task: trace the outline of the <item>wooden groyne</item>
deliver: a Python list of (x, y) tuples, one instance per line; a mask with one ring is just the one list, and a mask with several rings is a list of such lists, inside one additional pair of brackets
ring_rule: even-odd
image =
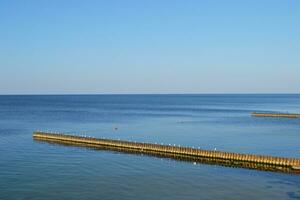
[(168, 145), (146, 143), (125, 141), (78, 136), (43, 132), (34, 132), (33, 137), (35, 140), (51, 142), (68, 145), (73, 145), (117, 151), (129, 153), (139, 153), (182, 160), (211, 164), (215, 164), (234, 167), (238, 167), (262, 170), (283, 172), (300, 174), (300, 159), (296, 158), (287, 158), (268, 156), (225, 152), (217, 151), (205, 150), (187, 147)]
[(300, 114), (284, 113), (265, 113), (257, 112), (253, 112), (250, 114), (254, 117), (271, 117), (286, 118), (300, 118)]

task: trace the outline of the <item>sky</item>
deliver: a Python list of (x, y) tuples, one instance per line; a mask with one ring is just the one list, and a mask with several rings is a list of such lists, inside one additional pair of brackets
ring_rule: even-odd
[(128, 93), (132, 94), (159, 93), (300, 93), (300, 0), (235, 0), (193, 0), (86, 0), (0, 0), (0, 94), (103, 94)]

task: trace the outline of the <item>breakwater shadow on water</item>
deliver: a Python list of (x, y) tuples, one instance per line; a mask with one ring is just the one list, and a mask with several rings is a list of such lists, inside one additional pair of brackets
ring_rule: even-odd
[(194, 156), (185, 155), (170, 153), (162, 152), (158, 152), (147, 150), (140, 151), (140, 150), (126, 148), (118, 147), (102, 146), (91, 144), (75, 142), (71, 141), (53, 140), (46, 140), (38, 138), (34, 138), (35, 141), (41, 143), (46, 143), (54, 145), (67, 146), (79, 147), (99, 151), (108, 151), (113, 153), (116, 152), (122, 154), (131, 154), (139, 156), (144, 156), (170, 159), (178, 161), (185, 162), (201, 164), (219, 166), (234, 168), (242, 168), (254, 170), (267, 171), (281, 173), (299, 174), (298, 170), (296, 172), (287, 166), (278, 166), (269, 164), (261, 163), (247, 162), (232, 160), (227, 160), (215, 158), (196, 157)]

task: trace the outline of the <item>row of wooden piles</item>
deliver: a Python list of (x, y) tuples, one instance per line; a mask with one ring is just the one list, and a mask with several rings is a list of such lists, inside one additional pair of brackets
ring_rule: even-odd
[(112, 148), (125, 149), (129, 149), (141, 152), (163, 153), (167, 154), (180, 155), (188, 156), (198, 158), (208, 158), (229, 161), (234, 161), (252, 163), (265, 164), (267, 165), (288, 168), (296, 172), (300, 171), (300, 159), (294, 158), (288, 158), (269, 156), (237, 153), (225, 152), (210, 150), (204, 150), (196, 148), (185, 147), (172, 145), (168, 145), (147, 143), (136, 142), (117, 140), (97, 138), (69, 135), (55, 133), (41, 132), (34, 132), (33, 137), (37, 139), (44, 140), (59, 141), (76, 143), (81, 144), (86, 144), (98, 146), (106, 146)]

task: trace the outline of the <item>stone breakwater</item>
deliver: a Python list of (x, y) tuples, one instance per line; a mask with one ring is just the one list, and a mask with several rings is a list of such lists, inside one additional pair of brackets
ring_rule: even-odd
[(33, 137), (35, 140), (51, 142), (68, 145), (82, 146), (109, 150), (130, 153), (139, 153), (162, 157), (167, 157), (175, 159), (184, 160), (202, 163), (222, 165), (226, 166), (248, 168), (253, 169), (300, 174), (300, 158), (287, 158), (270, 156), (238, 153), (204, 150), (195, 148), (167, 145), (147, 143), (117, 140), (98, 138), (87, 137), (55, 133), (42, 132), (38, 131), (33, 133)]

